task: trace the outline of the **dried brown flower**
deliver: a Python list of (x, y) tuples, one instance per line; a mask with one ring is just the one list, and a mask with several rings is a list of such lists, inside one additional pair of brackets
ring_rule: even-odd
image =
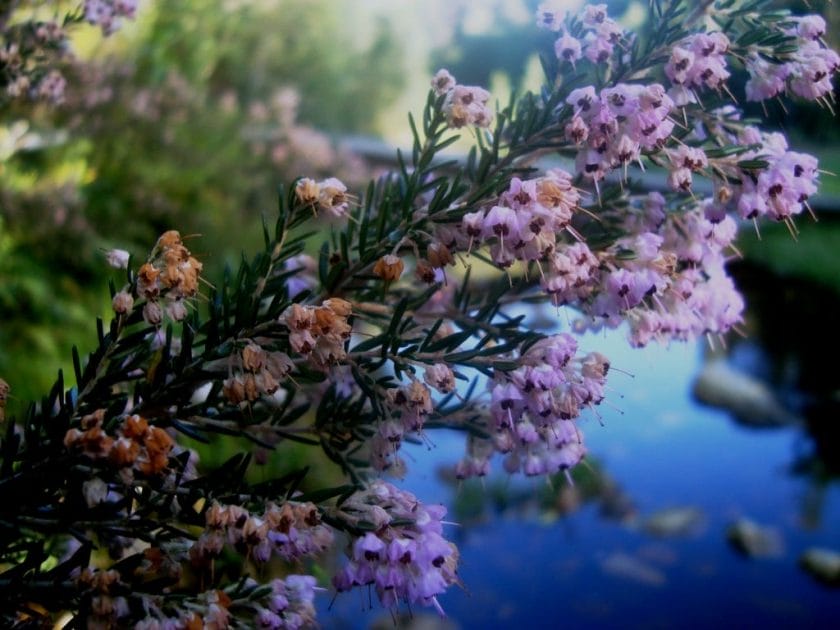
[(394, 255), (385, 255), (376, 262), (373, 269), (374, 273), (388, 283), (397, 280), (401, 275), (404, 269), (404, 264), (400, 258)]

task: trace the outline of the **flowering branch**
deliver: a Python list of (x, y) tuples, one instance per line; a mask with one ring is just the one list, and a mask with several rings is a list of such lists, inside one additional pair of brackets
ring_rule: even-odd
[[(30, 600), (75, 612), (93, 626), (136, 622), (142, 627), (254, 624), (264, 627), (300, 627), (313, 623), (314, 578), (302, 575), (341, 539), (349, 561), (331, 580), (336, 592), (372, 585), (384, 607), (416, 603), (442, 609), (438, 596), (458, 582), (456, 547), (443, 538), (444, 511), (376, 477), (405, 470), (400, 445), (440, 427), (465, 431), (467, 451), (454, 468), (459, 479), (487, 475), (498, 453), (508, 474), (568, 474), (587, 454), (576, 418), (603, 402), (610, 361), (598, 352), (583, 352), (573, 334), (531, 330), (513, 308), (522, 303), (549, 303), (576, 311), (582, 328), (627, 324), (631, 344), (725, 334), (740, 324), (744, 305), (725, 269), (740, 220), (794, 222), (817, 189), (817, 159), (788, 149), (785, 138), (741, 119), (729, 68), (738, 63), (750, 74), (745, 97), (764, 100), (785, 94), (830, 105), (831, 81), (840, 59), (821, 42), (825, 24), (817, 17), (763, 11), (764, 3), (721, 0), (713, 5), (652, 1), (647, 35), (628, 33), (597, 4), (572, 17), (541, 5), (537, 24), (557, 34), (554, 58), (543, 58), (547, 79), (542, 92), (492, 112), (485, 89), (461, 85), (445, 70), (436, 73), (420, 122), (409, 119), (414, 138), (411, 153), (356, 198), (338, 179), (300, 179), (281, 194), (276, 224), (264, 227), (264, 250), (212, 285), (176, 230), (165, 232), (136, 272), (124, 252), (110, 252), (110, 264), (127, 270), (123, 288), (112, 287), (114, 318), (84, 365), (74, 352), (75, 386), (67, 388), (61, 374), (52, 392), (19, 423), (10, 422), (0, 450), (0, 527), (12, 614), (20, 614)], [(336, 464), (343, 478), (335, 485), (315, 483), (305, 467), (264, 483), (249, 482), (250, 453), (238, 453), (216, 469), (202, 469), (183, 438), (215, 444), (224, 436), (244, 438), (262, 449), (310, 448)], [(462, 128), (471, 128), (476, 142), (461, 170), (438, 155), (459, 139)], [(638, 169), (665, 169), (669, 191), (640, 194), (631, 175)], [(44, 572), (47, 543), (59, 536), (77, 550)], [(574, 168), (538, 171), (536, 159), (550, 152), (574, 156)], [(107, 546), (118, 560), (102, 569), (91, 569), (93, 545)], [(272, 563), (282, 575), (263, 587), (251, 578)], [(698, 199), (695, 178), (711, 181), (713, 196)], [(50, 603), (40, 593), (46, 580), (62, 587)], [(306, 255), (309, 242), (328, 232), (315, 258)]]

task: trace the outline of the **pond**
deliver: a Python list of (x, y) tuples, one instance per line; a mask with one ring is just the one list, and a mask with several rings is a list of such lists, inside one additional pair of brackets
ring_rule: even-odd
[[(437, 448), (408, 447), (409, 475), (400, 485), (427, 502), (444, 502), (450, 509), (449, 519), (461, 522), (446, 532), (461, 550), (460, 574), (466, 589), (453, 588), (439, 600), (449, 616), (443, 625), (431, 624), (426, 611), (413, 611), (415, 627), (532, 628), (567, 626), (626, 627), (790, 626), (829, 625), (840, 613), (840, 591), (817, 581), (800, 567), (800, 555), (810, 547), (840, 548), (840, 486), (827, 476), (809, 473), (813, 443), (804, 429), (791, 426), (757, 429), (738, 424), (727, 411), (701, 405), (692, 397), (692, 387), (708, 353), (706, 342), (629, 349), (621, 330), (584, 336), (580, 348), (604, 352), (615, 366), (634, 375), (611, 372), (609, 401), (619, 410), (601, 405), (602, 425), (593, 414), (581, 420), (592, 465), (582, 475), (579, 492), (570, 492), (565, 480), (551, 489), (543, 479), (507, 478), (496, 460), (491, 478), (459, 485), (448, 472), (463, 450), (463, 435), (431, 435)], [(345, 593), (326, 611), (331, 596), (322, 596), (319, 618), (326, 628), (394, 627), (390, 615), (375, 603), (370, 610), (367, 594)], [(742, 518), (766, 528), (770, 546), (754, 556), (740, 552), (727, 538), (727, 531)], [(740, 343), (730, 355), (730, 364), (761, 371), (763, 352), (755, 343)]]

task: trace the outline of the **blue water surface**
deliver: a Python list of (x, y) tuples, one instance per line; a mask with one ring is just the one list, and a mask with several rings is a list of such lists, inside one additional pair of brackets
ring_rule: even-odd
[[(806, 438), (798, 428), (755, 430), (736, 425), (725, 412), (696, 404), (689, 391), (702, 362), (702, 343), (654, 345), (639, 351), (628, 347), (621, 330), (584, 336), (580, 348), (604, 352), (615, 367), (633, 373), (633, 378), (612, 370), (609, 401), (622, 412), (601, 405), (602, 426), (592, 413), (580, 420), (589, 452), (632, 500), (639, 512), (635, 520), (621, 523), (603, 518), (593, 503), (568, 515), (548, 521), (539, 514), (495, 515), (478, 525), (448, 528), (447, 535), (458, 544), (461, 556), (459, 573), (466, 589), (453, 588), (440, 598), (452, 627), (474, 628), (641, 627), (832, 627), (840, 620), (840, 592), (818, 583), (798, 566), (799, 555), (813, 546), (840, 548), (840, 487), (836, 484), (818, 486), (805, 477), (792, 475), (791, 467)], [(396, 483), (426, 502), (454, 503), (459, 488), (442, 480), (440, 468), (452, 465), (463, 451), (463, 435), (432, 434), (436, 449), (408, 445), (409, 475)], [(344, 593), (326, 610), (330, 597), (321, 598), (319, 618), (325, 628), (365, 628), (377, 621), (391, 627), (390, 615), (364, 594)], [(741, 516), (778, 529), (785, 547), (777, 558), (745, 558), (726, 542), (726, 528)], [(638, 525), (648, 516), (666, 508), (695, 508), (702, 516), (697, 526), (681, 536), (655, 538)], [(538, 485), (542, 480), (517, 480), (510, 482)], [(496, 460), (493, 474), (502, 477), (500, 463)], [(414, 610), (415, 621), (428, 612)]]

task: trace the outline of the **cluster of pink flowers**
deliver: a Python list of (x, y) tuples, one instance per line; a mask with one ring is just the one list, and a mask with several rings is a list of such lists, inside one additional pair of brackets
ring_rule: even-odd
[[(38, 21), (39, 12), (29, 18), (6, 20), (0, 26), (0, 80), (0, 100), (7, 98), (12, 100), (26, 98), (56, 105), (64, 104), (66, 97), (67, 81), (58, 64), (73, 57), (67, 27), (79, 22), (74, 10), (62, 19), (56, 16), (47, 21)], [(106, 36), (119, 29), (122, 19), (135, 17), (138, 0), (84, 0), (82, 18), (91, 24), (100, 26)]]
[(441, 234), (441, 239), (448, 247), (447, 240), (452, 241), (452, 246), (462, 250), (485, 243), (491, 243), (491, 255), (496, 263), (504, 267), (510, 266), (515, 260), (534, 261), (543, 259), (554, 251), (557, 235), (565, 230), (571, 230), (571, 220), (580, 200), (580, 192), (572, 185), (572, 175), (560, 169), (551, 169), (543, 177), (527, 180), (513, 179), (509, 188), (500, 197), (497, 204), (486, 210), (465, 214), (460, 222), (460, 230)]
[(458, 128), (468, 126), (489, 127), (494, 117), (493, 111), (487, 105), (490, 95), (488, 91), (480, 87), (460, 85), (447, 70), (441, 69), (436, 73), (431, 82), (433, 90), (437, 96), (445, 96), (443, 110), (447, 117), (447, 122), (451, 127)]
[(520, 367), (510, 372), (498, 372), (490, 383), (491, 397), (489, 430), (492, 436), (490, 440), (471, 439), (466, 456), (456, 465), (456, 475), (460, 478), (487, 475), (490, 467), (490, 458), (495, 451), (505, 454), (504, 467), (508, 473), (521, 472), (529, 476), (558, 473), (574, 467), (585, 455), (582, 435), (573, 421), (585, 407), (593, 407), (602, 401), (609, 363), (603, 355), (594, 352), (577, 358), (577, 341), (569, 334), (560, 334), (539, 340), (519, 358)]
[[(730, 213), (748, 219), (764, 216), (781, 221), (800, 213), (817, 189), (817, 159), (789, 151), (782, 137), (737, 124), (728, 127), (724, 110), (712, 110), (694, 131), (672, 142), (677, 108), (699, 102), (698, 93), (705, 88), (728, 94), (730, 40), (721, 32), (703, 32), (688, 36), (671, 49), (664, 71), (671, 84), (620, 83), (598, 90), (589, 85), (570, 91), (560, 115), (571, 113), (564, 128), (566, 140), (578, 147), (576, 173), (595, 187), (613, 170), (641, 163), (645, 155), (669, 170), (668, 185), (678, 195), (694, 195), (694, 180), (698, 175), (713, 180), (715, 196), (685, 204), (670, 214), (660, 193), (631, 199), (627, 215), (619, 222), (626, 235), (604, 248), (592, 249), (572, 223), (582, 198), (574, 175), (556, 168), (534, 179), (513, 178), (508, 189), (486, 207), (463, 215), (458, 225), (436, 225), (433, 242), (455, 253), (486, 246), (494, 263), (505, 269), (517, 262), (538, 263), (542, 287), (555, 305), (573, 305), (595, 326), (629, 323), (631, 344), (641, 346), (655, 339), (684, 339), (725, 333), (742, 322), (744, 302), (725, 270), (728, 250), (732, 249), (738, 225)], [(544, 339), (518, 358), (519, 367), (509, 372), (498, 371), (491, 382), (490, 439), (469, 438), (467, 454), (456, 467), (459, 478), (486, 475), (494, 452), (506, 453), (505, 470), (531, 475), (550, 474), (573, 468), (585, 454), (582, 437), (573, 420), (602, 401), (609, 362), (597, 352), (576, 359), (577, 345), (567, 334)], [(555, 47), (558, 58), (572, 64), (585, 58), (596, 64), (612, 59), (615, 47), (628, 37), (607, 15), (605, 5), (587, 6), (579, 22), (568, 22), (545, 2), (537, 12), (539, 26), (560, 34)], [(397, 464), (396, 453), (406, 432), (419, 432), (432, 408), (428, 389), (414, 379), (409, 386), (388, 391), (393, 417), (381, 423), (372, 441), (373, 464), (380, 470)], [(801, 17), (793, 30), (800, 39), (802, 53), (814, 52), (813, 66), (823, 62), (834, 72), (833, 54), (820, 45), (823, 23)], [(432, 82), (452, 126), (461, 127), (468, 116), (453, 116), (453, 104), (462, 105), (455, 80), (447, 71), (439, 71)], [(425, 382), (444, 394), (455, 388), (451, 369), (445, 365), (426, 369)], [(755, 145), (750, 151), (705, 153), (709, 133), (738, 147)], [(355, 557), (385, 548), (371, 537), (359, 540)], [(484, 91), (466, 104), (484, 106)], [(812, 74), (815, 81), (827, 81), (825, 73)], [(603, 214), (615, 220), (615, 212), (608, 208)], [(430, 283), (439, 277), (426, 270)]]
[(317, 583), (315, 578), (309, 575), (289, 575), (282, 579), (275, 579), (270, 582), (271, 591), (265, 598), (254, 619), (254, 627), (273, 630), (296, 630), (315, 626), (315, 619), (316, 613), (313, 602)]
[(787, 91), (808, 100), (830, 99), (833, 92), (832, 77), (840, 68), (840, 56), (833, 50), (823, 45), (821, 39), (825, 33), (826, 25), (824, 19), (817, 15), (810, 15), (790, 19), (794, 25), (782, 31), (787, 35), (795, 39), (796, 50), (789, 59), (779, 63), (770, 62), (756, 52), (749, 56), (746, 64), (750, 77), (745, 86), (747, 99), (753, 101), (761, 101), (775, 97)]
[(418, 380), (414, 380), (406, 386), (387, 390), (386, 401), (391, 417), (381, 422), (370, 444), (371, 450), (371, 464), (377, 470), (384, 470), (396, 465), (397, 470), (402, 469), (402, 464), (396, 456), (405, 433), (414, 433), (422, 431), (425, 418), (434, 410), (429, 388)]
[[(278, 630), (293, 630), (316, 627), (314, 597), (317, 588), (315, 578), (310, 575), (292, 575), (271, 580), (268, 585), (270, 589), (266, 595), (248, 598), (247, 602), (240, 601), (234, 602), (225, 590), (209, 590), (190, 600), (181, 602), (177, 609), (181, 614), (167, 617), (152, 598), (145, 598), (144, 606), (152, 613), (135, 625), (135, 630), (181, 630), (197, 628), (215, 628), (241, 627), (229, 609), (235, 602), (240, 608), (247, 607), (256, 611), (248, 627)], [(261, 586), (254, 580), (248, 577), (236, 589), (253, 594)]]
[(137, 10), (138, 0), (84, 0), (84, 19), (91, 24), (99, 26), (106, 37), (120, 28), (123, 18), (134, 19)]
[(550, 261), (541, 285), (556, 306), (572, 304), (594, 322), (615, 326), (626, 320), (630, 323), (632, 344), (644, 345), (653, 339), (688, 339), (707, 333), (724, 333), (740, 322), (744, 304), (725, 271), (725, 251), (732, 245), (738, 226), (714, 200), (707, 200), (702, 205), (678, 214), (665, 213), (665, 200), (660, 193), (652, 193), (626, 217), (624, 226), (628, 234), (603, 251), (594, 254), (583, 241), (570, 245), (559, 244)]
[(694, 173), (700, 172), (707, 168), (709, 164), (705, 151), (701, 148), (681, 144), (676, 147), (667, 151), (670, 164), (668, 184), (671, 189), (680, 192), (690, 192), (692, 187)]
[(443, 505), (424, 505), (411, 494), (383, 481), (375, 481), (367, 488), (356, 493), (341, 505), (341, 509), (349, 519), (372, 530), (354, 537), (348, 548), (349, 564), (333, 577), (333, 585), (340, 593), (358, 586), (373, 586), (382, 605), (394, 609), (402, 603), (433, 606), (442, 614), (442, 609), (437, 599), (449, 586), (458, 582), (457, 573), (458, 556), (457, 547), (442, 537), (442, 519), (447, 512)]
[(47, 60), (55, 64), (68, 53), (69, 49), (66, 31), (55, 21), (33, 23), (30, 29), (24, 29), (13, 37), (3, 35), (4, 44), (0, 46), (0, 76), (5, 87), (5, 96), (14, 99), (26, 97), (58, 105), (65, 101), (66, 80), (58, 68), (47, 68)]
[(611, 170), (620, 167), (627, 168), (631, 163), (640, 162), (642, 151), (654, 152), (663, 147), (669, 139), (674, 128), (674, 122), (669, 117), (675, 104), (660, 84), (641, 85), (620, 83), (612, 87), (602, 89), (599, 94), (592, 85), (573, 90), (565, 100), (573, 109), (573, 115), (565, 130), (567, 141), (580, 147), (576, 160), (577, 170), (596, 184)]
[[(651, 231), (634, 236), (620, 239), (606, 252), (601, 255), (603, 264), (591, 278), (595, 285), (593, 298), (587, 306), (594, 316), (608, 319), (614, 319), (642, 304), (648, 296), (664, 293), (668, 286), (670, 274), (674, 272), (675, 257), (662, 249), (663, 237)], [(632, 252), (633, 257), (619, 256), (621, 252)]]
[(726, 54), (729, 52), (730, 42), (726, 35), (720, 32), (691, 34), (673, 48), (663, 70), (673, 86), (669, 93), (679, 106), (698, 101), (693, 91), (708, 88), (716, 90), (725, 89), (725, 84), (730, 75), (727, 66)]
[(198, 567), (206, 567), (211, 560), (219, 555), (226, 544), (231, 546), (259, 563), (265, 563), (274, 555), (288, 561), (296, 561), (303, 557), (320, 553), (333, 543), (333, 530), (322, 522), (317, 508), (314, 504), (288, 501), (279, 506), (269, 503), (262, 515), (258, 516), (237, 505), (222, 505), (214, 502), (206, 513), (206, 529), (190, 548), (189, 554), (191, 562)]
[[(669, 152), (671, 163), (670, 183), (673, 190), (690, 192), (692, 172), (705, 171), (715, 179), (718, 190), (715, 212), (721, 215), (730, 211), (747, 220), (766, 218), (776, 221), (788, 221), (806, 208), (808, 199), (818, 191), (819, 168), (817, 158), (809, 154), (790, 151), (785, 136), (777, 132), (765, 132), (756, 127), (737, 124), (730, 128), (732, 113), (728, 107), (712, 111), (717, 122), (712, 125), (714, 134), (732, 145), (752, 148), (733, 156), (708, 160), (702, 149), (683, 145)], [(700, 140), (704, 139), (705, 131), (694, 135)], [(759, 167), (745, 168), (741, 165), (751, 163)], [(714, 168), (707, 168), (711, 162)]]
[(593, 278), (599, 267), (598, 259), (585, 242), (580, 241), (571, 245), (562, 244), (558, 246), (549, 259), (545, 272), (541, 279), (541, 287), (549, 296), (555, 306), (573, 304), (588, 297), (592, 292)]
[(64, 97), (66, 85), (66, 80), (59, 70), (51, 70), (41, 79), (37, 85), (37, 98), (55, 104), (60, 104), (64, 101)]
[(756, 174), (748, 172), (741, 175), (741, 189), (737, 201), (737, 210), (742, 218), (751, 219), (764, 216), (777, 221), (784, 221), (802, 212), (809, 198), (817, 192), (819, 171), (817, 158), (809, 154), (789, 151), (785, 135), (778, 133), (764, 133), (754, 127), (746, 127), (739, 134), (738, 140), (745, 145), (760, 144), (760, 148), (744, 154), (744, 158), (762, 158), (768, 162), (768, 166)]
[[(732, 218), (721, 213), (713, 200), (707, 200), (702, 207), (695, 208), (681, 215), (670, 215), (657, 231), (637, 236), (635, 245), (629, 242), (619, 243), (618, 247), (630, 248), (638, 255), (636, 259), (625, 261), (623, 266), (638, 277), (647, 273), (653, 282), (643, 301), (625, 315), (630, 324), (631, 331), (630, 340), (634, 346), (643, 346), (652, 339), (670, 339), (687, 340), (703, 334), (723, 334), (742, 321), (744, 302), (726, 271), (724, 251), (730, 247), (736, 235), (737, 226)], [(643, 243), (649, 248), (646, 254)]]
[(555, 43), (555, 52), (558, 58), (572, 64), (584, 57), (593, 63), (605, 63), (613, 57), (615, 48), (626, 36), (619, 24), (607, 15), (607, 8), (605, 4), (587, 5), (580, 17), (583, 25), (582, 39), (573, 36), (564, 29), (563, 9), (553, 6), (557, 3), (545, 2), (537, 8), (537, 25), (541, 28), (562, 33)]

